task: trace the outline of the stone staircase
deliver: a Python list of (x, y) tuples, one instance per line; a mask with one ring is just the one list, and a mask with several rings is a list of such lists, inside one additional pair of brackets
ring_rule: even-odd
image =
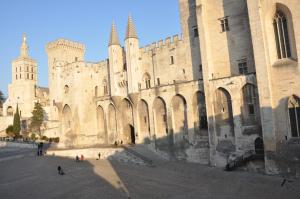
[(167, 160), (165, 157), (160, 154), (155, 152), (145, 145), (123, 145), (122, 147), (127, 151), (135, 156), (139, 157), (141, 159), (149, 166), (154, 166), (159, 162), (163, 162)]
[(249, 150), (241, 154), (238, 154), (234, 153), (230, 155), (228, 159), (228, 163), (226, 165), (224, 170), (227, 171), (232, 171), (240, 167), (246, 166), (249, 162), (257, 160), (264, 160), (264, 154), (262, 153), (257, 153), (253, 150)]
[(122, 162), (127, 163), (132, 163), (140, 165), (147, 165), (150, 163), (143, 159), (139, 156), (122, 147), (117, 147), (105, 145), (102, 146), (81, 148), (68, 148), (60, 149), (53, 147), (50, 146), (46, 151), (46, 155), (51, 156), (67, 157), (75, 160), (75, 157), (83, 155), (85, 159), (98, 159), (98, 155), (100, 152), (100, 159), (104, 159)]

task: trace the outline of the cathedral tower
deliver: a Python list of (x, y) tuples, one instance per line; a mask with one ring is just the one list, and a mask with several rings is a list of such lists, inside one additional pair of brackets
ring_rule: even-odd
[(22, 118), (27, 118), (31, 117), (31, 113), (33, 109), (36, 96), (37, 74), (37, 65), (36, 61), (29, 57), (26, 34), (23, 34), (21, 47), (20, 50), (20, 54), (18, 58), (12, 61), (12, 82), (9, 86), (8, 91), (9, 89), (9, 95), (8, 99), (4, 105), (4, 110), (10, 110), (8, 111), (4, 111), (4, 115), (8, 116), (12, 116), (12, 112), (14, 113), (16, 109), (17, 105), (18, 105)]

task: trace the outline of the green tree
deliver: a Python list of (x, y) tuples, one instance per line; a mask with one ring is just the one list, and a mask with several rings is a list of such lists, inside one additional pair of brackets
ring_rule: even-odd
[(40, 137), (41, 135), (40, 128), (43, 122), (44, 118), (44, 111), (40, 103), (38, 102), (36, 103), (35, 104), (33, 112), (32, 110), (31, 124), (31, 126), (30, 124), (32, 130), (37, 130), (39, 134)]
[(15, 135), (13, 129), (13, 125), (9, 125), (6, 129), (6, 133), (8, 137), (15, 137)]
[(13, 123), (13, 131), (16, 136), (19, 135), (19, 134), (21, 130), (20, 114), (19, 113), (18, 105), (17, 104), (16, 113), (14, 114)]

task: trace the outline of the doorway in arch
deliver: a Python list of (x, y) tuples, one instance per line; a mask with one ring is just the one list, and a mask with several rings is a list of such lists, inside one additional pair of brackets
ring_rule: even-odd
[(124, 135), (123, 140), (125, 143), (126, 144), (135, 144), (135, 136), (134, 127), (130, 124), (129, 124), (125, 126), (124, 131)]

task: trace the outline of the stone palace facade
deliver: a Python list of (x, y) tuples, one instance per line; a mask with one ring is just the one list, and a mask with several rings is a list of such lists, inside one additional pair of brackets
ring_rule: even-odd
[(299, 175), (300, 147), (300, 68), (298, 60), (300, 52), (300, 4), (296, 0), (179, 0), (182, 32), (180, 36), (174, 36), (151, 44), (145, 47), (140, 47), (139, 40), (132, 18), (128, 18), (127, 32), (125, 36), (124, 46), (121, 46), (116, 26), (112, 25), (110, 39), (108, 45), (108, 59), (95, 63), (84, 61), (85, 46), (77, 42), (61, 39), (49, 43), (45, 46), (48, 57), (49, 88), (37, 88), (37, 63), (28, 56), (28, 47), (24, 36), (20, 57), (12, 62), (12, 82), (9, 86), (9, 97), (3, 107), (2, 125), (6, 125), (18, 104), (24, 118), (29, 118), (35, 101), (41, 101), (47, 113), (44, 134), (61, 137), (60, 147), (81, 146), (89, 146), (101, 144), (112, 144), (116, 141), (121, 141), (125, 144), (143, 144), (168, 158), (202, 163), (214, 166), (225, 166), (230, 157), (242, 157), (252, 151), (265, 156), (263, 160), (252, 163), (258, 166), (262, 164), (267, 173), (290, 173)]

